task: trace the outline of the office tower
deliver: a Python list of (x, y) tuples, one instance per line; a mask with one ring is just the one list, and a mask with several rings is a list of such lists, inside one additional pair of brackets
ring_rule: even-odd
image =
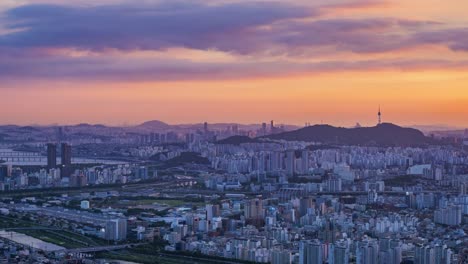
[(274, 126), (274, 122), (275, 121), (271, 120), (270, 125), (270, 132), (273, 133), (275, 128)]
[(48, 145), (47, 143), (47, 168), (50, 169), (55, 168), (57, 165), (57, 160), (56, 162), (57, 156), (56, 144), (49, 143)]
[(265, 136), (267, 133), (267, 124), (266, 123), (262, 123), (262, 136)]
[(127, 237), (127, 220), (122, 218), (118, 218), (120, 219), (112, 219), (107, 221), (106, 223), (105, 234), (105, 238), (106, 240), (119, 241), (125, 240)]
[(204, 132), (205, 134), (208, 133), (208, 123), (206, 122), (204, 122)]
[(70, 145), (66, 143), (62, 143), (61, 146), (61, 164), (64, 166), (70, 166), (71, 164), (72, 153), (71, 147)]
[(322, 264), (323, 262), (323, 247), (322, 243), (318, 240), (307, 240), (305, 241), (301, 241), (299, 245), (299, 264)]
[(8, 165), (0, 165), (0, 182), (5, 182), (6, 178), (11, 176), (11, 167)]

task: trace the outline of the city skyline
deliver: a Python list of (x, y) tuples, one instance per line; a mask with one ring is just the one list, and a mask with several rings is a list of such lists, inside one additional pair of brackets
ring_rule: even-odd
[(146, 1), (137, 3), (125, 1), (61, 1), (57, 0), (13, 1), (0, 2), (0, 91), (5, 99), (0, 106), (2, 124), (52, 124), (101, 123), (109, 125), (134, 124), (156, 119), (171, 123), (220, 122), (254, 123), (271, 119), (299, 125), (305, 122), (350, 126), (357, 122), (366, 125), (375, 125), (375, 112), (379, 103), (384, 109), (384, 121), (405, 125), (425, 125), (442, 124), (457, 127), (467, 127), (468, 101), (468, 55), (467, 51), (468, 21), (463, 11), (468, 7), (466, 2), (454, 0), (440, 1), (357, 0), (341, 1), (230, 1)]
[(0, 0), (0, 263), (144, 263), (378, 264), (468, 264), (468, 0), (30, 0)]
[(68, 122), (70, 123), (29, 123), (25, 124), (17, 123), (0, 123), (0, 126), (9, 126), (7, 125), (22, 126), (53, 127), (56, 126), (76, 126), (84, 124), (93, 125), (102, 125), (110, 127), (129, 127), (143, 125), (150, 122), (156, 122), (170, 126), (181, 126), (210, 125), (227, 125), (229, 129), (229, 125), (258, 126), (266, 125), (268, 123), (281, 126), (291, 126), (291, 128), (297, 128), (318, 125), (327, 125), (337, 127), (345, 127), (349, 128), (358, 127), (371, 127), (386, 123), (391, 124), (400, 125), (404, 127), (413, 127), (427, 132), (436, 131), (462, 130), (467, 128), (461, 126), (442, 124), (416, 124), (418, 123), (406, 124), (396, 123), (388, 120), (382, 119), (384, 115), (380, 105), (373, 124), (371, 120), (370, 122), (362, 123), (359, 121), (352, 123), (354, 121), (349, 121), (345, 123), (331, 123), (321, 119), (319, 123), (313, 123), (306, 121), (302, 123), (293, 123), (286, 121), (280, 121), (272, 119), (267, 121), (265, 120), (258, 120), (258, 122), (249, 122), (245, 123), (226, 120), (213, 121), (207, 122), (207, 120), (200, 120), (192, 122), (183, 122), (179, 123), (171, 122), (167, 122), (159, 119), (143, 120), (140, 122), (131, 123), (127, 122), (117, 123), (90, 123), (85, 121), (78, 123)]

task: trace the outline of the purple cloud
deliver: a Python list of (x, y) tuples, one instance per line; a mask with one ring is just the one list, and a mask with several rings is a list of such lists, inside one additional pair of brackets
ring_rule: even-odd
[(242, 31), (262, 25), (267, 25), (279, 20), (306, 17), (314, 14), (315, 10), (308, 10), (298, 6), (275, 3), (256, 2), (238, 3), (219, 5), (208, 5), (167, 1), (160, 4), (141, 6), (124, 6), (70, 7), (51, 5), (29, 5), (16, 8), (7, 12), (8, 25), (10, 29), (18, 29), (22, 31), (0, 36), (0, 46), (29, 47), (72, 47), (93, 50), (100, 50), (108, 48), (114, 48), (124, 50), (144, 49), (155, 50), (176, 46), (180, 46), (198, 49), (214, 49), (227, 50), (221, 46), (216, 46), (216, 39), (221, 38), (229, 38), (233, 41), (243, 41), (229, 36), (242, 34)]
[[(278, 43), (283, 46), (286, 52), (293, 53), (297, 50), (318, 47), (333, 47), (338, 51), (349, 51), (357, 53), (371, 53), (395, 51), (404, 48), (427, 44), (429, 43), (423, 38), (417, 38), (414, 32), (429, 32), (433, 26), (440, 25), (440, 23), (429, 21), (423, 21), (407, 20), (387, 18), (367, 18), (365, 19), (338, 19), (316, 20), (309, 22), (286, 22), (276, 28), (274, 34), (267, 33), (274, 43)], [(439, 37), (437, 44), (446, 45), (451, 41), (456, 41), (454, 37), (445, 39)]]
[(468, 52), (468, 28), (460, 28), (440, 30), (435, 30), (416, 33), (410, 37), (409, 43), (415, 43), (438, 44), (444, 44), (449, 48), (455, 51), (463, 51)]
[(112, 57), (91, 57), (65, 58), (60, 56), (26, 55), (19, 55), (7, 58), (0, 56), (0, 80), (16, 82), (20, 80), (48, 80), (61, 79), (65, 80), (94, 81), (98, 80), (107, 81), (130, 81), (195, 80), (232, 79), (251, 77), (287, 76), (292, 74), (352, 71), (389, 70), (440, 69), (468, 69), (468, 60), (458, 61), (442, 60), (420, 60), (404, 59), (382, 60), (340, 61), (339, 60), (305, 63), (278, 60), (274, 61), (249, 61), (233, 63), (209, 62), (197, 62), (180, 59), (128, 59), (124, 60)]
[[(209, 5), (198, 2), (163, 1), (158, 4), (140, 6), (120, 5), (85, 7), (49, 5), (26, 5), (9, 10), (6, 14), (6, 27), (16, 32), (0, 35), (0, 80), (47, 78), (110, 80), (163, 80), (221, 78), (237, 78), (245, 76), (262, 76), (308, 72), (384, 69), (438, 68), (442, 67), (467, 68), (467, 61), (455, 62), (447, 60), (395, 60), (346, 62), (342, 61), (326, 61), (318, 63), (298, 63), (283, 61), (262, 62), (267, 55), (276, 54), (297, 57), (319, 48), (326, 47), (333, 51), (350, 51), (356, 53), (383, 53), (426, 44), (443, 45), (455, 51), (468, 52), (468, 28), (453, 28), (435, 29), (441, 26), (438, 22), (388, 18), (320, 19), (320, 15), (334, 8), (359, 8), (356, 4), (337, 5), (312, 8), (287, 4), (259, 2), (244, 2)], [(183, 47), (202, 50), (217, 50), (237, 54), (245, 54), (260, 58), (258, 62), (251, 61), (223, 63), (205, 63), (182, 60), (122, 59), (104, 56), (72, 58), (48, 53), (48, 49), (69, 48), (101, 52), (111, 48), (125, 52), (133, 50), (164, 50), (172, 47)], [(367, 4), (376, 2), (362, 0), (355, 3)], [(301, 18), (314, 18), (305, 20)]]
[[(59, 6), (55, 5), (26, 5), (9, 10), (6, 15), (8, 28), (19, 31), (0, 36), (0, 47), (21, 47), (26, 48), (49, 47), (70, 47), (98, 51), (110, 48), (124, 50), (161, 50), (172, 47), (182, 47), (205, 50), (212, 49), (243, 54), (249, 54), (261, 52), (275, 52), (294, 53), (298, 50), (326, 46), (333, 46), (339, 51), (350, 51), (358, 53), (385, 52), (418, 45), (431, 44), (444, 45), (456, 51), (467, 51), (468, 28), (454, 29), (447, 29), (436, 32), (431, 28), (437, 22), (382, 18), (317, 20), (305, 22), (297, 19), (317, 16), (333, 8), (348, 8), (349, 2), (339, 5), (311, 8), (274, 2), (243, 2), (226, 4), (210, 5), (199, 3), (164, 1), (158, 4), (139, 6), (122, 5), (87, 7)], [(356, 1), (349, 8), (355, 8), (355, 4), (368, 4), (368, 1)], [(265, 29), (260, 26), (270, 26)]]

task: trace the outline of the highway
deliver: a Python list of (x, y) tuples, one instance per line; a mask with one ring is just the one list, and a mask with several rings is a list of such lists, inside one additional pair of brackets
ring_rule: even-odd
[[(134, 183), (124, 185), (100, 186), (88, 186), (80, 188), (49, 188), (45, 191), (51, 195), (66, 194), (70, 195), (94, 191), (109, 191), (132, 192), (139, 192), (143, 190), (147, 190), (153, 192), (158, 192), (168, 194), (182, 194), (219, 195), (223, 195), (227, 193), (251, 195), (260, 195), (269, 196), (275, 193), (299, 192), (305, 195), (325, 195), (348, 196), (352, 196), (367, 195), (367, 192), (361, 191), (323, 192), (308, 192), (300, 188), (284, 188), (274, 192), (266, 191), (255, 192), (247, 191), (241, 191), (235, 190), (223, 191), (208, 189), (203, 189), (181, 188), (179, 187), (185, 185), (194, 179), (180, 179), (169, 182)], [(22, 197), (39, 195), (43, 195), (45, 190), (41, 189), (31, 189), (27, 190), (20, 190), (4, 192), (0, 192), (0, 197)], [(407, 191), (385, 191), (383, 192), (376, 192), (380, 195), (385, 195), (402, 196), (406, 195)], [(436, 191), (428, 190), (414, 193), (436, 193)], [(448, 193), (446, 190), (444, 193)]]
[(160, 256), (164, 256), (169, 258), (180, 259), (185, 259), (195, 263), (198, 263), (194, 261), (199, 261), (199, 263), (219, 263), (231, 264), (235, 264), (242, 263), (241, 261), (233, 259), (234, 260), (224, 259), (226, 260), (220, 259), (216, 259), (208, 257), (210, 256), (205, 257), (201, 257), (189, 256), (173, 253), (175, 254), (162, 253), (159, 253)]
[(8, 231), (13, 231), (30, 230), (46, 230), (57, 231), (61, 231), (63, 230), (58, 228), (42, 227), (20, 227), (16, 228), (3, 228), (3, 230)]
[(136, 244), (131, 244), (117, 245), (107, 246), (91, 247), (81, 248), (69, 249), (65, 249), (53, 251), (53, 252), (58, 254), (63, 253), (68, 254), (85, 253), (89, 253), (107, 251), (111, 251), (118, 250), (135, 247), (135, 246), (144, 245), (144, 243), (140, 243)]

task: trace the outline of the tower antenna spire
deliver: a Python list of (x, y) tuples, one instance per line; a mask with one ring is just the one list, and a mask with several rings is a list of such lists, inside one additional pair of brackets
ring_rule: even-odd
[(380, 126), (381, 122), (381, 117), (382, 113), (381, 115), (381, 109), (379, 104), (378, 115), (378, 123)]

